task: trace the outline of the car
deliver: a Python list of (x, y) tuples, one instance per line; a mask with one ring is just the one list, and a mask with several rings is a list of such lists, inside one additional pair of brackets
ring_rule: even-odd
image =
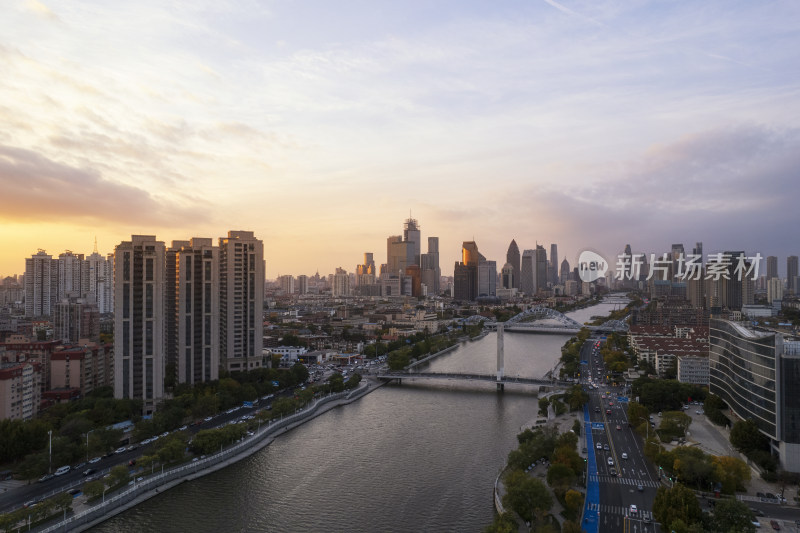
[(596, 447), (598, 450), (602, 450), (603, 449), (603, 445), (602, 444), (598, 442), (596, 445)]
[(609, 402), (609, 406), (613, 406), (614, 405), (613, 401), (611, 402)]
[(138, 448), (138, 446), (139, 445), (135, 444), (127, 447), (127, 451), (132, 451)]
[(123, 446), (123, 447), (118, 448), (114, 453), (117, 454), (121, 454), (126, 452), (127, 450), (127, 448)]
[(85, 466), (86, 466), (86, 462), (82, 462), (77, 464), (72, 467), (73, 469), (77, 470)]
[(763, 511), (759, 509), (750, 507), (750, 511), (756, 516), (762, 517), (765, 516)]
[(24, 503), (23, 502), (23, 507), (26, 508), (28, 508), (36, 505), (37, 503), (35, 500), (31, 500)]
[(611, 410), (609, 409), (607, 409), (606, 412), (607, 415), (611, 415)]
[(751, 522), (751, 524), (757, 528), (760, 528), (761, 524), (760, 523), (757, 519), (753, 519)]
[(610, 449), (608, 444), (604, 444), (603, 447), (603, 448), (605, 451), (609, 451)]
[(772, 520), (770, 521), (770, 525), (774, 531), (775, 529), (776, 531), (781, 529), (779, 524), (776, 520)]
[(183, 431), (188, 429), (187, 425), (184, 425), (179, 428), (178, 427), (178, 431)]
[(213, 417), (209, 416), (204, 418), (204, 421), (207, 422), (211, 421)]
[(67, 473), (72, 469), (69, 465), (59, 467), (54, 474), (55, 476), (59, 476), (63, 475)]
[(650, 523), (651, 521), (651, 519), (649, 515), (643, 517), (643, 522), (646, 523)]
[(164, 432), (159, 436), (164, 437), (165, 437), (169, 435), (169, 433), (170, 432), (166, 431)]
[(617, 425), (616, 426), (616, 430), (621, 430), (621, 426), (619, 424)]
[(701, 410), (696, 410), (696, 412), (695, 410), (696, 414), (700, 415), (703, 414)]
[(600, 412), (600, 407), (598, 406), (595, 407), (595, 412)]
[(622, 456), (622, 459), (628, 459), (628, 456), (626, 452), (623, 452), (621, 456)]
[(631, 504), (629, 510), (630, 514), (632, 515), (636, 515), (638, 512), (637, 506), (635, 504)]
[(74, 497), (75, 496), (81, 493), (81, 489), (77, 488), (73, 488), (69, 490), (68, 493)]
[(613, 468), (612, 467), (609, 471), (609, 475), (612, 476), (616, 476), (617, 474), (616, 470)]
[(88, 468), (82, 472), (82, 476), (85, 477), (90, 475), (96, 472), (97, 471), (93, 468)]
[(765, 496), (766, 498), (771, 499), (777, 499), (777, 496), (772, 493), (766, 493)]
[(639, 492), (643, 492), (644, 490), (644, 488), (642, 484), (637, 484), (637, 489)]
[(44, 482), (54, 478), (55, 476), (52, 474), (45, 474), (37, 481), (40, 482)]
[(100, 461), (101, 459), (101, 457), (99, 456), (93, 458), (88, 461), (90, 464), (94, 464)]
[(608, 465), (610, 466), (614, 466), (614, 462), (613, 458), (609, 457), (608, 456), (607, 461)]

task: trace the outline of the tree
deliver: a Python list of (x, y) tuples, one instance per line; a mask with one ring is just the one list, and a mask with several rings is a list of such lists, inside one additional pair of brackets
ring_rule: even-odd
[(713, 530), (728, 533), (753, 533), (755, 529), (751, 522), (753, 519), (753, 514), (745, 503), (736, 500), (727, 498), (718, 500), (714, 508), (713, 525)]
[(674, 522), (681, 521), (685, 524), (698, 523), (702, 521), (702, 512), (694, 492), (689, 489), (680, 483), (676, 483), (672, 488), (659, 487), (653, 505), (653, 514), (658, 522), (664, 525), (665, 528), (670, 528)]
[(730, 434), (730, 443), (739, 450), (746, 454), (753, 451), (766, 449), (768, 444), (768, 439), (760, 432), (756, 423), (752, 420), (741, 420), (736, 422), (731, 429)]
[(98, 480), (88, 482), (83, 485), (82, 489), (84, 493), (89, 499), (96, 498), (102, 495), (104, 491), (105, 487), (104, 482)]
[(114, 467), (110, 470), (108, 479), (107, 483), (109, 487), (113, 487), (119, 485), (123, 485), (130, 480), (130, 475), (127, 467), (120, 465)]
[(649, 412), (645, 406), (636, 402), (629, 402), (627, 412), (629, 424), (634, 427), (638, 427), (642, 422), (648, 422)]
[(73, 501), (73, 497), (69, 493), (65, 492), (60, 492), (62, 493), (57, 494), (49, 499), (57, 510), (63, 512), (71, 509)]
[(564, 497), (566, 506), (568, 511), (574, 516), (578, 513), (583, 503), (583, 494), (575, 490), (568, 490)]
[(505, 481), (506, 492), (503, 497), (503, 505), (511, 509), (526, 521), (533, 521), (534, 516), (541, 516), (550, 509), (553, 503), (552, 495), (545, 485), (538, 478), (532, 478), (522, 471), (514, 470), (509, 473)]
[(292, 366), (290, 370), (294, 385), (295, 384), (300, 384), (306, 382), (309, 376), (309, 373), (307, 367), (298, 361)]
[(676, 438), (680, 438), (685, 437), (685, 433), (692, 421), (691, 417), (682, 411), (670, 411), (664, 412), (659, 427), (659, 432), (664, 442), (668, 442)]
[(183, 459), (186, 445), (183, 438), (178, 434), (173, 434), (168, 437), (168, 440), (161, 445), (158, 450), (157, 453), (158, 458), (161, 463), (170, 463), (177, 462)]
[(547, 416), (548, 412), (548, 408), (550, 404), (550, 400), (546, 397), (542, 397), (544, 398), (539, 398), (538, 402), (539, 410), (539, 415), (542, 416)]
[(519, 526), (516, 521), (510, 513), (503, 513), (495, 516), (493, 522), (483, 530), (483, 533), (517, 533)]
[(744, 483), (751, 478), (750, 470), (746, 463), (737, 458), (728, 456), (713, 456), (711, 460), (714, 466), (714, 480), (722, 484), (722, 491), (728, 494), (732, 494), (737, 490), (744, 488)]
[(563, 493), (572, 485), (575, 478), (575, 474), (571, 467), (562, 463), (554, 463), (548, 468), (547, 475), (547, 482), (557, 493)]

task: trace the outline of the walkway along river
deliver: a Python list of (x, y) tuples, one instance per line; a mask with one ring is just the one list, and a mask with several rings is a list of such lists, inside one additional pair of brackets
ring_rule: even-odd
[[(234, 531), (259, 532), (336, 532), (479, 531), (492, 521), (493, 512), (492, 490), (497, 473), (504, 466), (507, 453), (516, 446), (516, 435), (522, 426), (535, 420), (538, 407), (534, 389), (515, 388), (499, 395), (492, 384), (461, 384), (457, 382), (405, 383), (401, 386), (386, 386), (345, 407), (335, 409), (275, 439), (269, 446), (236, 464), (189, 483), (182, 484), (95, 527), (92, 532), (134, 532), (147, 531), (198, 532)], [(506, 375), (541, 376), (554, 367), (567, 336), (505, 333)], [(496, 340), (494, 332), (481, 340), (461, 345), (458, 349), (431, 362), (429, 371), (494, 372)], [(581, 322), (593, 315), (607, 314), (615, 305), (603, 303), (569, 315)]]

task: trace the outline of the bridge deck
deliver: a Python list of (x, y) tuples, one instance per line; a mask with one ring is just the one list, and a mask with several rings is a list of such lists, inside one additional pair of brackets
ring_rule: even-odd
[(504, 376), (502, 380), (498, 380), (496, 375), (490, 375), (459, 373), (415, 373), (393, 372), (391, 373), (384, 373), (377, 376), (380, 379), (443, 379), (473, 381), (483, 381), (495, 383), (515, 383), (536, 385), (557, 386), (565, 387), (573, 385), (575, 383), (539, 378), (529, 378)]

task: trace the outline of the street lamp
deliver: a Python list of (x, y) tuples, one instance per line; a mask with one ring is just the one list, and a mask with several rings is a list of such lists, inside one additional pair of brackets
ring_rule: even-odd
[(86, 434), (86, 459), (87, 463), (89, 459), (88, 454), (89, 456), (89, 434), (93, 432), (95, 430), (93, 429), (94, 430), (89, 430)]
[(52, 430), (48, 430), (49, 440), (49, 467), (48, 474), (52, 474)]

